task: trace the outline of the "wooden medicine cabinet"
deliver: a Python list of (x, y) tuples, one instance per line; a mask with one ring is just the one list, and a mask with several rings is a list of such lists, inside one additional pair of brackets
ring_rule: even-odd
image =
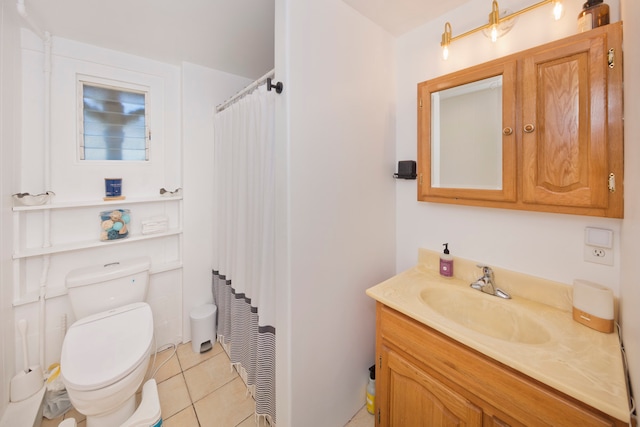
[(623, 214), (622, 23), (618, 22), (418, 84), (418, 200), (423, 201), (620, 218)]

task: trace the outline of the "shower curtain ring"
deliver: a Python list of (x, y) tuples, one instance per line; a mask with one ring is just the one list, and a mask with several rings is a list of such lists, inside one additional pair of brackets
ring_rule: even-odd
[(283, 88), (283, 83), (281, 82), (277, 82), (274, 84), (272, 84), (272, 80), (271, 78), (267, 78), (267, 90), (270, 91), (273, 89), (271, 88), (275, 88), (276, 92), (276, 93), (280, 94), (282, 92)]

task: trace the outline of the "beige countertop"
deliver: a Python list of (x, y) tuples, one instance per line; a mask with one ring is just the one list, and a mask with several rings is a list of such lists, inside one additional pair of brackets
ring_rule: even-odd
[[(439, 275), (438, 264), (439, 254), (421, 248), (418, 265), (367, 290), (368, 296), (494, 359), (624, 422), (630, 419), (627, 391), (619, 338), (616, 333), (606, 334), (591, 329), (574, 321), (571, 312), (572, 286), (493, 267), (496, 285), (511, 294), (512, 299), (506, 300), (469, 288), (469, 284), (481, 275), (475, 262), (458, 258), (454, 262), (454, 278), (445, 278)], [(470, 314), (463, 319), (456, 317), (461, 312)]]

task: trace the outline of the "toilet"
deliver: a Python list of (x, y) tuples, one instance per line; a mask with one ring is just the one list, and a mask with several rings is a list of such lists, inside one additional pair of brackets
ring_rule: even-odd
[(148, 274), (151, 263), (147, 256), (120, 262), (72, 270), (65, 279), (69, 298), (76, 320), (67, 331), (63, 343), (61, 357), (61, 376), (73, 407), (87, 417), (87, 427), (111, 427), (123, 425), (135, 412), (135, 393), (140, 387), (145, 377), (153, 344), (153, 318), (150, 306), (145, 301), (148, 288)]

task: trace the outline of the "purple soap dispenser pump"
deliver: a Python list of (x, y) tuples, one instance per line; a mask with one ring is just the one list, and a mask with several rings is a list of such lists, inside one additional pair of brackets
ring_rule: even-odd
[(453, 277), (453, 257), (450, 253), (448, 247), (448, 243), (442, 244), (445, 248), (443, 252), (440, 257), (440, 275), (444, 277)]

